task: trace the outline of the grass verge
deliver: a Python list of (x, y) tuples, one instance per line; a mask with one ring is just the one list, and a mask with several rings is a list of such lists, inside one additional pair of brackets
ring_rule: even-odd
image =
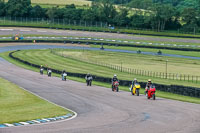
[[(119, 69), (113, 69), (109, 67), (111, 63), (112, 64), (118, 65), (118, 68), (122, 65), (124, 67), (137, 69), (138, 72), (139, 69), (152, 71), (153, 70), (160, 71), (165, 70), (166, 58), (160, 59), (160, 57), (152, 57), (152, 59), (148, 56), (144, 55), (140, 55), (125, 53), (108, 52), (106, 53), (103, 51), (90, 51), (91, 53), (95, 52), (96, 56), (87, 56), (90, 52), (87, 50), (79, 50), (77, 53), (77, 50), (73, 50), (69, 51), (71, 55), (75, 55), (81, 57), (81, 59), (86, 55), (89, 62), (92, 59), (98, 59), (98, 61), (102, 61), (102, 59), (105, 59), (105, 62), (100, 62), (100, 65), (94, 63), (90, 63), (84, 60), (77, 59), (73, 58), (67, 58), (51, 53), (51, 50), (42, 50), (26, 50), (18, 51), (12, 55), (19, 58), (30, 62), (31, 63), (39, 65), (48, 65), (48, 67), (63, 71), (63, 68), (69, 72), (77, 73), (77, 72), (85, 74), (89, 72), (94, 75), (111, 78), (113, 74), (117, 74), (120, 80), (131, 80), (136, 77), (139, 81), (146, 82), (147, 79), (151, 78), (155, 83), (169, 85), (173, 84), (174, 85), (182, 85), (195, 87), (199, 87), (200, 85), (198, 81), (191, 81), (191, 75), (189, 81), (189, 83), (185, 76), (185, 80), (182, 75), (180, 80), (175, 74), (174, 77), (176, 80), (170, 79), (165, 79), (162, 73), (160, 76), (158, 71), (158, 77), (144, 76), (147, 74), (142, 74), (142, 70), (141, 73), (137, 74), (132, 73), (132, 74), (122, 71)], [(186, 75), (185, 69), (187, 72), (197, 71), (197, 75), (199, 70), (197, 65), (193, 65), (186, 60), (182, 61), (178, 61), (181, 59), (175, 59), (174, 62), (169, 58), (168, 67), (168, 72), (173, 72), (175, 69), (177, 73), (182, 74), (181, 69), (183, 70)], [(197, 68), (198, 69), (192, 70), (194, 69), (187, 70), (189, 68)], [(105, 64), (109, 62), (110, 63), (106, 65), (101, 65), (102, 63)], [(149, 60), (153, 60), (150, 65)], [(138, 61), (139, 59), (139, 63), (137, 63)]]
[[(118, 49), (123, 50), (136, 51), (140, 50), (142, 52), (152, 52), (157, 53), (159, 50), (162, 51), (163, 54), (169, 54), (180, 55), (187, 56), (196, 57), (200, 57), (200, 56), (199, 52), (192, 51), (188, 51), (172, 50), (163, 49), (147, 48), (132, 47), (124, 46), (112, 46), (104, 45), (103, 47), (107, 49)], [(93, 44), (89, 46), (96, 48), (100, 48), (102, 46), (97, 45), (93, 45)]]
[(20, 88), (16, 85), (4, 79), (0, 78), (0, 123), (11, 123), (30, 120), (36, 119), (47, 118), (64, 115), (70, 112), (71, 114), (71, 112), (53, 104), (46, 101)]
[[(184, 96), (176, 94), (169, 93), (167, 92), (157, 91), (156, 94), (157, 97), (160, 97), (170, 99), (176, 100), (180, 101), (193, 103), (200, 104), (200, 99), (198, 98), (191, 97), (187, 96)], [(33, 67), (31, 67), (15, 60), (14, 60), (8, 56), (9, 52), (4, 52), (6, 53), (0, 53), (0, 56), (6, 60), (20, 67), (24, 67), (23, 68), (37, 72), (39, 71), (39, 70)], [(93, 85), (101, 86), (103, 87), (110, 88), (111, 86), (110, 84), (106, 83), (99, 82), (93, 81)], [(80, 82), (85, 83), (85, 79), (81, 78), (73, 77), (68, 77), (69, 80), (72, 80)], [(127, 91), (129, 91), (129, 87), (125, 86), (120, 86), (120, 90)], [(54, 76), (60, 77), (60, 75), (56, 74), (53, 73), (53, 77)], [(144, 89), (141, 89), (140, 93), (144, 92)]]

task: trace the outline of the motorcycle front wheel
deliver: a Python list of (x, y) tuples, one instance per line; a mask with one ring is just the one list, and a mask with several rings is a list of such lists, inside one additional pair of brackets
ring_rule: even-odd
[(119, 90), (118, 86), (116, 89), (117, 93)]
[(152, 98), (153, 96), (153, 100), (157, 99), (155, 98), (155, 94), (153, 94)]
[(132, 88), (131, 93), (133, 95), (134, 95), (133, 90)]
[(139, 96), (139, 90), (137, 88), (136, 91), (137, 96)]

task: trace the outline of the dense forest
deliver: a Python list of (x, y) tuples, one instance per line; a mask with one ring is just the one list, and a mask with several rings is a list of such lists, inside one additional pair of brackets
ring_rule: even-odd
[(57, 6), (49, 8), (43, 8), (39, 5), (33, 6), (31, 4), (31, 0), (8, 0), (8, 2), (4, 2), (4, 0), (0, 0), (0, 17), (5, 17), (3, 16), (12, 17), (39, 18), (47, 18), (51, 20), (55, 19), (74, 20), (80, 20), (90, 22), (95, 22), (99, 21), (101, 22), (105, 22), (113, 26), (124, 27), (129, 27), (145, 29), (150, 29), (158, 31), (169, 30), (178, 30), (195, 32), (199, 30), (200, 24), (200, 0), (93, 0), (92, 5), (87, 8), (78, 8), (74, 5), (66, 5), (63, 9)]

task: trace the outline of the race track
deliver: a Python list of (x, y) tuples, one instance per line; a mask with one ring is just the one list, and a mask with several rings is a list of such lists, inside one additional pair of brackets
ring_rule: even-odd
[(60, 30), (50, 29), (32, 28), (25, 28), (19, 27), (21, 28), (11, 27), (9, 28), (5, 27), (1, 27), (0, 30), (0, 35), (13, 35), (18, 34), (25, 35), (52, 35), (67, 36), (84, 37), (90, 37), (103, 38), (120, 39), (137, 40), (141, 40), (154, 41), (169, 42), (173, 43), (177, 42), (192, 43), (200, 43), (200, 39), (195, 39), (171, 38), (161, 37), (143, 36), (135, 35), (123, 34), (113, 33), (95, 32), (84, 31), (66, 30)]
[(60, 78), (54, 77), (49, 78), (45, 75), (42, 76), (38, 73), (18, 67), (0, 58), (0, 76), (54, 103), (68, 108), (78, 113), (76, 118), (69, 121), (62, 121), (54, 123), (16, 127), (4, 128), (0, 129), (0, 133), (133, 133), (131, 132), (140, 133), (146, 133), (144, 132), (153, 133), (200, 133), (200, 105), (159, 98), (155, 101), (151, 100), (147, 100), (144, 96), (136, 97), (127, 92), (121, 91), (118, 93), (112, 92), (110, 88), (99, 87), (97, 86), (88, 87), (83, 83), (72, 81), (63, 82)]
[[(12, 46), (8, 46), (0, 44), (0, 47), (3, 47), (0, 49), (0, 53), (2, 52), (18, 50), (20, 49), (20, 50), (37, 49), (57, 49), (55, 48), (67, 49), (84, 50), (101, 51), (99, 48), (96, 48), (90, 47), (86, 45), (70, 44), (55, 44), (47, 43), (49, 44), (44, 43), (32, 44), (26, 44), (24, 43), (23, 45), (15, 43), (12, 45), (13, 44), (9, 44)], [(171, 57), (182, 58), (189, 59), (193, 59), (200, 60), (200, 57), (187, 56), (175, 54), (168, 54), (162, 53), (164, 54), (160, 55), (159, 56)], [(104, 49), (104, 51), (112, 52), (116, 52), (127, 53), (137, 54), (137, 51), (128, 50), (114, 49)], [(154, 52), (143, 52), (140, 54), (149, 55), (158, 56), (159, 55), (158, 54)]]

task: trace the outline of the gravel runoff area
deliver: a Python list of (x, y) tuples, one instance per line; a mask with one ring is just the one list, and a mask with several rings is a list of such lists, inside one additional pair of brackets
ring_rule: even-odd
[(151, 36), (145, 36), (135, 35), (125, 34), (113, 33), (95, 32), (84, 31), (66, 30), (46, 29), (36, 28), (25, 28), (19, 27), (21, 28), (15, 27), (8, 27), (10, 28), (5, 27), (1, 27), (0, 30), (0, 35), (13, 35), (17, 34), (26, 35), (24, 34), (31, 35), (37, 35), (35, 34), (44, 35), (54, 35), (67, 36), (71, 36), (88, 37), (92, 37), (105, 38), (122, 39), (139, 40), (155, 41), (172, 42), (177, 42), (194, 43), (200, 43), (200, 39), (192, 39), (174, 38), (157, 37)]
[(44, 132), (53, 133), (103, 133), (128, 133), (133, 132), (142, 133), (146, 132), (151, 133), (164, 133), (168, 132), (185, 133), (200, 133), (200, 106), (197, 104), (188, 103), (177, 101), (160, 98), (158, 98), (154, 101), (152, 100), (148, 100), (142, 95), (138, 97), (134, 96), (127, 92), (122, 91), (118, 92), (112, 92), (110, 88), (95, 86), (88, 87), (86, 84), (68, 80), (65, 82), (56, 77), (48, 77), (45, 75), (42, 76), (38, 73), (18, 67), (0, 58), (0, 77), (4, 78), (36, 94), (54, 103), (71, 109), (78, 113), (78, 116), (74, 119), (68, 121), (38, 125), (15, 127), (6, 128), (0, 129), (0, 133), (46, 133)]

